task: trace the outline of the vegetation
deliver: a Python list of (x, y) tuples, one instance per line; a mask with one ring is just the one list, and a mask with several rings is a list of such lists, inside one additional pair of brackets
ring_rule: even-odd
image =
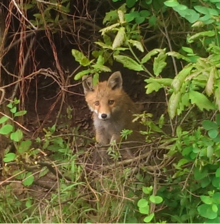
[[(184, 0), (117, 0), (95, 1), (91, 4), (83, 0), (73, 4), (70, 0), (56, 1), (28, 1), (24, 4), (12, 0), (1, 4), (1, 16), (5, 21), (0, 30), (1, 37), (0, 122), (0, 142), (2, 161), (0, 180), (0, 222), (121, 222), (125, 223), (146, 222), (157, 222), (161, 223), (172, 222), (205, 222), (218, 223), (220, 219), (220, 148), (220, 69), (220, 3), (215, 0), (188, 1)], [(109, 145), (107, 150), (115, 163), (108, 165), (98, 165), (94, 163), (94, 153), (97, 149), (87, 127), (83, 129), (74, 119), (73, 115), (76, 107), (70, 108), (68, 92), (77, 93), (83, 75), (92, 74), (94, 83), (106, 72), (111, 72), (115, 66), (120, 66), (137, 75), (137, 79), (143, 80), (147, 97), (155, 93), (164, 103), (166, 109), (157, 118), (146, 112), (135, 117), (147, 127), (143, 132), (146, 136), (146, 144), (142, 146), (140, 156), (127, 160), (121, 160), (115, 145)], [(38, 108), (41, 87), (42, 83), (51, 91), (55, 90), (56, 97), (42, 120), (37, 117), (37, 128), (31, 133), (29, 125), (25, 120), (31, 110), (28, 99), (31, 95), (31, 90), (35, 89), (34, 108)], [(46, 122), (57, 107), (57, 115), (50, 125)], [(122, 135), (125, 139), (130, 130), (123, 130)], [(75, 63), (73, 67), (66, 66), (68, 60)], [(45, 66), (44, 54), (49, 55)]]

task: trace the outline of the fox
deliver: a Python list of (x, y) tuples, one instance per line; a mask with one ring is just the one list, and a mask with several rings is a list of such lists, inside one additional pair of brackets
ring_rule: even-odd
[(84, 76), (82, 83), (84, 91), (85, 99), (87, 103), (89, 108), (92, 112), (94, 128), (95, 128), (95, 138), (99, 145), (107, 145), (114, 141), (118, 144), (121, 140), (121, 130), (126, 129), (132, 130), (132, 134), (128, 136), (127, 140), (132, 141), (136, 141), (143, 140), (143, 135), (139, 134), (140, 128), (140, 122), (131, 122), (134, 118), (133, 114), (139, 113), (139, 110), (137, 106), (131, 99), (123, 89), (123, 83), (122, 76), (120, 71), (116, 71), (110, 76), (108, 80), (103, 82), (99, 82), (93, 87), (93, 81), (91, 76)]

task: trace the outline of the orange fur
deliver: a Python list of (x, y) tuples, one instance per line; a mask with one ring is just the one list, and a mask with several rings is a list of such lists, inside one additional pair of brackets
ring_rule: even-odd
[(95, 86), (92, 85), (92, 79), (93, 78), (89, 77), (83, 80), (83, 85), (85, 96), (86, 101), (90, 109), (93, 113), (93, 117), (94, 125), (96, 133), (96, 141), (102, 145), (109, 144), (111, 141), (116, 140), (116, 142), (119, 142), (121, 137), (120, 134), (123, 129), (133, 130), (133, 134), (129, 138), (129, 140), (138, 140), (138, 135), (140, 138), (140, 135), (135, 134), (134, 135), (135, 131), (139, 131), (139, 124), (132, 122), (134, 113), (138, 113), (137, 107), (135, 104), (125, 92), (122, 88), (122, 78), (120, 72), (115, 72), (109, 77), (108, 81), (100, 82)]

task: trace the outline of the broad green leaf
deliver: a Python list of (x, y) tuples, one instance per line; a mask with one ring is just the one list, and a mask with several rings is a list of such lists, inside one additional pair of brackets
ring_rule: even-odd
[(200, 216), (204, 217), (208, 219), (215, 219), (217, 216), (218, 215), (216, 211), (215, 213), (212, 209), (212, 205), (203, 204), (199, 206), (198, 207), (197, 209), (200, 215)]
[(28, 151), (30, 148), (32, 144), (31, 140), (24, 140), (26, 141), (22, 141), (20, 145), (18, 147), (18, 151), (20, 154)]
[(14, 132), (10, 134), (10, 138), (12, 141), (19, 142), (23, 137), (23, 132), (19, 129)]
[(104, 49), (112, 49), (112, 46), (104, 43), (102, 42), (95, 42), (95, 43)]
[(74, 80), (79, 80), (80, 79), (85, 75), (87, 75), (91, 73), (93, 71), (90, 69), (85, 70), (81, 71), (74, 76)]
[(5, 135), (6, 135), (12, 132), (14, 127), (13, 126), (9, 124), (7, 124), (3, 125), (0, 129), (0, 134)]
[(135, 71), (142, 71), (144, 70), (141, 65), (129, 57), (121, 55), (116, 55), (115, 54), (114, 59), (119, 62), (125, 67)]
[(113, 51), (115, 48), (119, 47), (123, 44), (125, 36), (125, 27), (120, 27), (114, 40), (112, 46)]
[(172, 82), (172, 86), (174, 90), (174, 92), (179, 92), (180, 89), (187, 76), (189, 75), (193, 67), (193, 65), (191, 64), (189, 64), (183, 68), (175, 77)]
[(161, 51), (158, 56), (154, 58), (153, 69), (155, 75), (157, 76), (161, 73), (163, 69), (167, 64), (165, 61), (167, 57), (167, 54), (165, 54), (165, 51)]
[(151, 222), (154, 217), (154, 213), (150, 214), (150, 215), (145, 217), (144, 220), (144, 222), (148, 223)]
[(118, 17), (118, 15), (117, 10), (111, 10), (111, 11), (106, 13), (104, 19), (103, 20), (103, 24), (105, 24), (107, 22), (111, 21), (115, 21)]
[(181, 94), (181, 92), (176, 92), (178, 93), (173, 92), (169, 100), (168, 105), (168, 112), (171, 119), (173, 119), (175, 117), (179, 103)]
[(183, 46), (182, 49), (184, 51), (187, 53), (191, 54), (195, 54), (194, 53), (192, 48), (186, 47)]
[(203, 122), (202, 120), (202, 125), (204, 129), (209, 130), (214, 129), (218, 129), (218, 125), (216, 123), (209, 120), (204, 120)]
[(215, 104), (217, 105), (219, 112), (220, 110), (220, 86), (217, 86), (214, 92), (215, 100)]
[(218, 135), (219, 131), (218, 133), (218, 130), (214, 129), (210, 130), (208, 132), (209, 137), (213, 139), (215, 139)]
[(215, 175), (216, 177), (220, 177), (220, 167), (216, 170)]
[(164, 87), (160, 84), (156, 82), (153, 82), (145, 86), (146, 90), (146, 93), (149, 94), (153, 92), (154, 90), (156, 92), (162, 88)]
[(16, 154), (14, 153), (8, 153), (4, 156), (3, 161), (7, 163), (7, 162), (11, 162), (15, 160), (16, 156)]
[(208, 81), (207, 81), (205, 89), (207, 95), (210, 96), (212, 93), (213, 95), (214, 87), (214, 81), (216, 74), (216, 68), (214, 67), (212, 67), (210, 72), (209, 75)]
[(113, 24), (100, 30), (99, 33), (100, 31), (102, 36), (103, 35), (108, 32), (121, 25), (120, 23), (117, 23)]
[(213, 37), (217, 34), (214, 33), (216, 32), (212, 30), (208, 31), (205, 31), (197, 33), (191, 36), (188, 36), (187, 41), (189, 43), (193, 43), (196, 39), (206, 37)]
[(74, 57), (76, 61), (80, 63), (80, 65), (85, 66), (87, 66), (91, 63), (89, 59), (85, 56), (84, 55), (83, 53), (75, 49), (72, 49), (72, 54)]
[(210, 158), (213, 156), (213, 148), (210, 144), (207, 148), (207, 157)]
[(212, 204), (213, 202), (212, 198), (209, 196), (205, 196), (204, 195), (200, 196), (200, 197), (203, 203), (208, 204)]
[(171, 86), (173, 79), (167, 78), (151, 78), (143, 80), (148, 83), (155, 83), (155, 82), (160, 84), (164, 86)]
[(196, 180), (200, 180), (204, 178), (208, 175), (208, 173), (207, 169), (203, 169), (201, 170), (197, 167), (195, 167), (194, 172), (195, 181)]
[(139, 16), (135, 18), (135, 20), (136, 24), (140, 24), (144, 22), (145, 21), (145, 17), (143, 17)]
[(136, 47), (139, 51), (144, 52), (144, 49), (141, 43), (141, 42), (134, 40), (128, 40), (128, 41), (131, 45)]
[(132, 8), (135, 4), (137, 0), (126, 0), (126, 4), (128, 8)]
[(125, 22), (124, 13), (123, 11), (119, 9), (118, 12), (118, 17), (121, 24), (123, 24)]
[(212, 198), (214, 203), (220, 205), (220, 192), (215, 192)]
[(15, 106), (11, 108), (10, 111), (11, 113), (15, 114), (17, 111), (17, 107)]
[(201, 110), (205, 109), (208, 110), (214, 110), (215, 108), (215, 107), (209, 99), (203, 94), (199, 92), (195, 91), (190, 91), (189, 94), (189, 99), (190, 99), (192, 104), (194, 104)]
[(165, 1), (164, 4), (169, 7), (175, 7), (179, 5), (178, 1), (176, 0), (167, 0), (169, 1)]
[(212, 185), (219, 190), (220, 190), (220, 177), (216, 177), (212, 178)]
[(144, 207), (148, 206), (149, 203), (148, 202), (146, 199), (140, 199), (137, 204), (139, 208), (140, 207)]
[(176, 57), (178, 59), (182, 59), (188, 62), (191, 62), (191, 59), (190, 58), (183, 55), (177, 52), (168, 52), (167, 55), (170, 56)]
[(2, 116), (0, 119), (0, 124), (5, 123), (9, 118), (5, 116)]
[(128, 21), (128, 23), (132, 21), (137, 17), (139, 16), (139, 13), (136, 11), (135, 11), (125, 14), (125, 19), (127, 23)]
[(99, 71), (100, 73), (100, 71), (107, 72), (111, 72), (111, 69), (108, 67), (104, 65), (99, 64), (96, 64), (92, 65), (92, 67)]
[(148, 205), (144, 207), (139, 207), (139, 212), (142, 214), (148, 215), (149, 213), (149, 205)]
[(22, 182), (24, 186), (28, 186), (32, 185), (34, 181), (34, 177), (32, 173), (30, 172), (28, 172), (26, 176), (26, 177)]
[(148, 187), (142, 187), (142, 191), (146, 194), (148, 195), (149, 194), (152, 192), (153, 188), (152, 186)]
[(23, 110), (21, 111), (19, 111), (14, 114), (15, 117), (17, 117), (25, 115), (27, 112), (28, 111)]
[(153, 56), (161, 52), (162, 51), (164, 50), (161, 49), (154, 49), (150, 51), (142, 58), (141, 63), (143, 64), (150, 60), (152, 56)]
[(159, 196), (151, 195), (150, 198), (149, 198), (152, 203), (159, 204), (163, 201), (163, 198)]
[(216, 117), (216, 122), (219, 127), (220, 125), (220, 114), (217, 114)]
[(198, 14), (195, 10), (187, 8), (187, 7), (183, 5), (180, 5), (173, 8), (176, 12), (178, 12), (180, 16), (184, 18), (191, 23), (195, 23), (199, 18), (200, 17), (199, 12)]

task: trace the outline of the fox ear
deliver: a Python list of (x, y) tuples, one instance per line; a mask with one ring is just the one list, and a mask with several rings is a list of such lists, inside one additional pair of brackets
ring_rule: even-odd
[(122, 89), (122, 85), (123, 83), (121, 74), (118, 70), (117, 72), (115, 72), (109, 77), (108, 81), (108, 85), (111, 89), (115, 89), (117, 88)]
[(83, 76), (82, 80), (83, 90), (84, 88), (84, 92), (86, 95), (89, 91), (90, 92), (94, 90), (93, 87), (93, 81), (91, 76)]

